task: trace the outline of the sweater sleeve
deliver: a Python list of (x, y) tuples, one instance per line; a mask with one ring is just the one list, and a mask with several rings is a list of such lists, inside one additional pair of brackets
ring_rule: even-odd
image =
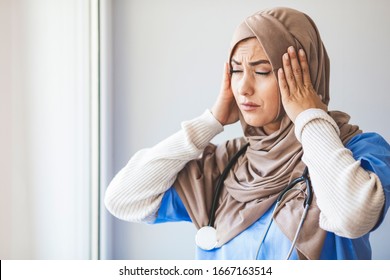
[(338, 126), (330, 116), (322, 110), (316, 109), (310, 109), (301, 113), (297, 118), (295, 124), (295, 132), (298, 139), (302, 144), (304, 153), (303, 160), (309, 168), (311, 178), (318, 205), (321, 211), (320, 218), (320, 226), (324, 229), (335, 233), (340, 236), (351, 238), (357, 238), (369, 232), (377, 223), (384, 205), (384, 194), (381, 182), (376, 174), (362, 168), (360, 162), (354, 159), (351, 151), (345, 147), (340, 139)]
[(151, 148), (141, 150), (132, 157), (123, 169), (118, 172), (109, 185), (105, 194), (105, 205), (109, 212), (118, 218), (123, 220), (135, 222), (150, 222), (154, 220), (164, 193), (171, 187), (175, 180), (178, 173), (182, 170), (186, 163), (199, 157), (214, 136), (223, 131), (223, 127), (215, 118), (208, 109), (201, 116), (190, 121), (183, 122), (181, 130)]

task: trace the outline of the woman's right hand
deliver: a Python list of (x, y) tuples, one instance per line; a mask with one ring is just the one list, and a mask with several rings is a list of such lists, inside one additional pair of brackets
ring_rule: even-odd
[(224, 72), (220, 92), (216, 101), (211, 111), (214, 116), (223, 126), (237, 122), (239, 119), (239, 109), (236, 103), (231, 87), (231, 82), (230, 84), (231, 79), (229, 63), (227, 61), (224, 66)]

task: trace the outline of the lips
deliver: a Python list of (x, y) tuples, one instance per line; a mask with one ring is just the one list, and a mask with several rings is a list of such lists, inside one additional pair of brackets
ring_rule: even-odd
[(240, 104), (242, 105), (241, 106), (242, 110), (247, 111), (253, 111), (260, 107), (261, 106), (253, 102), (244, 102)]

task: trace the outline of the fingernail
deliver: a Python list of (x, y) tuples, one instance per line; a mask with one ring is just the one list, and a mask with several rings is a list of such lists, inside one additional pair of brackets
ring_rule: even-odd
[(294, 52), (295, 50), (293, 46), (290, 46), (288, 49), (289, 52)]
[(303, 56), (304, 54), (305, 56), (305, 53), (303, 49), (300, 49), (299, 52), (299, 54)]

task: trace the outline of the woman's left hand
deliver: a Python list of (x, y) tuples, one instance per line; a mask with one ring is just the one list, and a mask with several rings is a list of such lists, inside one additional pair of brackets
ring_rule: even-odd
[(313, 88), (310, 76), (309, 67), (305, 52), (301, 48), (298, 53), (298, 55), (293, 47), (289, 47), (286, 53), (282, 56), (283, 64), (283, 68), (278, 69), (278, 81), (281, 93), (282, 102), (285, 110), (290, 119), (294, 122), (297, 116), (304, 111), (311, 108), (319, 108), (327, 111), (327, 106), (322, 101), (320, 97)]

